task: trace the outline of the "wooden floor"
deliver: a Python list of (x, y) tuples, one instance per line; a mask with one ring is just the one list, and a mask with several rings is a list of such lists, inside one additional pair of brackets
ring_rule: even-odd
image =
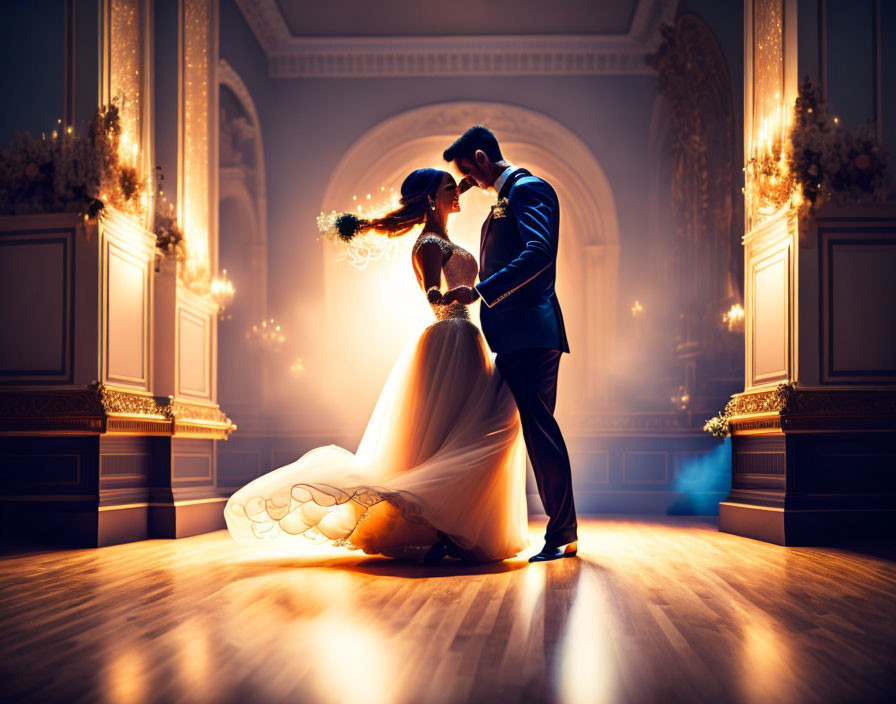
[[(839, 549), (784, 548), (719, 533), (711, 521), (686, 518), (612, 518), (583, 521), (579, 558), (534, 566), (520, 559), (483, 567), (449, 565), (427, 568), (311, 545), (304, 554), (264, 553), (234, 544), (225, 532), (172, 541), (156, 540), (114, 547), (13, 556), (0, 559), (0, 696), (14, 702), (327, 702), (377, 704), (432, 702), (836, 702), (881, 701), (896, 693), (896, 563), (890, 558)], [(541, 525), (532, 523), (532, 549), (540, 547)]]

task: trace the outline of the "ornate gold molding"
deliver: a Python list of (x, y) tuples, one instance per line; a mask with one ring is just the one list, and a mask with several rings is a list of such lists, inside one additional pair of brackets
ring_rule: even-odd
[(773, 389), (757, 392), (746, 392), (732, 396), (725, 408), (725, 414), (730, 420), (739, 416), (749, 416), (753, 415), (785, 412), (796, 391), (796, 382), (783, 382)]
[(170, 418), (170, 413), (167, 404), (160, 403), (155, 397), (113, 389), (101, 383), (97, 383), (89, 386), (97, 395), (106, 414), (118, 414), (135, 415), (158, 418)]
[(17, 434), (65, 432), (141, 435), (199, 435), (216, 439), (225, 439), (236, 430), (236, 425), (216, 406), (193, 404), (114, 388), (95, 382), (85, 389), (73, 390), (48, 390), (0, 392), (0, 432)]
[(773, 389), (733, 395), (724, 412), (737, 434), (778, 429), (791, 429), (810, 430), (814, 428), (825, 429), (876, 430), (896, 427), (896, 390), (862, 389), (802, 389), (793, 381), (781, 383)]

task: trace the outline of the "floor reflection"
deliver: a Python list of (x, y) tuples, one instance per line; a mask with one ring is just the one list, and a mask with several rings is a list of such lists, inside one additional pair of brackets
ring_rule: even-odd
[[(896, 653), (896, 562), (841, 550), (788, 549), (721, 534), (710, 524), (689, 519), (609, 519), (582, 522), (579, 557), (530, 566), (525, 555), (503, 563), (473, 566), (450, 563), (430, 568), (337, 550), (262, 552), (233, 543), (225, 533), (88, 550), (0, 558), (0, 671), (6, 700), (32, 702), (110, 702), (133, 704), (164, 702), (272, 702), (397, 704), (407, 702), (583, 702), (724, 701), (736, 702), (877, 701), (893, 691)], [(532, 544), (539, 547), (542, 525), (532, 523)]]
[[(618, 664), (608, 629), (615, 625), (612, 611), (608, 603), (608, 596), (595, 567), (577, 558), (572, 569), (574, 589), (573, 601), (566, 620), (563, 636), (559, 648), (545, 640), (545, 659), (552, 664), (549, 671), (556, 672), (558, 679), (556, 686), (558, 701), (564, 704), (602, 704), (619, 700)], [(555, 609), (546, 609), (546, 614), (566, 611), (565, 604), (559, 604)], [(563, 592), (549, 592), (548, 600), (563, 599)], [(553, 663), (549, 658), (557, 658)]]

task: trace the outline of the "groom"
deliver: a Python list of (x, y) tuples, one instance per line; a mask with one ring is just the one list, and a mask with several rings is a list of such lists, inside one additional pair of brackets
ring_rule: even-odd
[(461, 185), (495, 189), (499, 199), (482, 227), (479, 281), (475, 288), (483, 302), (480, 315), (483, 332), (496, 357), (496, 366), (516, 399), (527, 448), (544, 508), (549, 518), (543, 549), (528, 561), (537, 563), (576, 555), (577, 528), (569, 458), (562, 434), (554, 416), (559, 364), (562, 352), (569, 352), (561, 311), (554, 289), (559, 229), (559, 202), (549, 183), (504, 160), (494, 133), (482, 126), (471, 127), (443, 153), (444, 160), (452, 163), (465, 178)]

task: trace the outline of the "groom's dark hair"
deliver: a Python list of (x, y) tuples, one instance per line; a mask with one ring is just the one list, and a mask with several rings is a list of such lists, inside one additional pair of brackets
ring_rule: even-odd
[(477, 150), (482, 150), (492, 162), (502, 161), (503, 157), (497, 140), (492, 132), (484, 126), (478, 125), (470, 128), (443, 153), (443, 159), (447, 162), (452, 162), (460, 158), (474, 159), (474, 155)]

